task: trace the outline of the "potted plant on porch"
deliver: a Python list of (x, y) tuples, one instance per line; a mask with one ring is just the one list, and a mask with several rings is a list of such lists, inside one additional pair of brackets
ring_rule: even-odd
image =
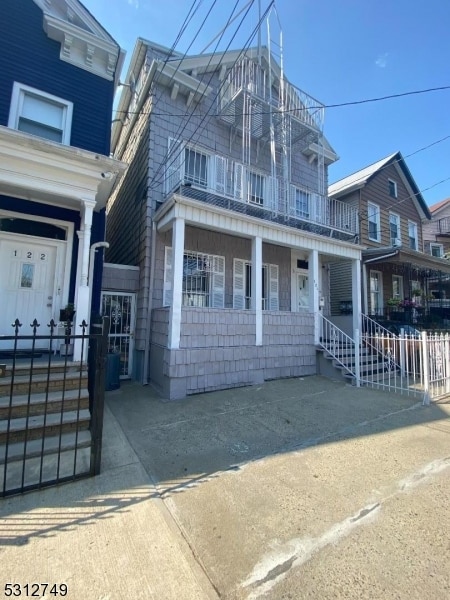
[(60, 346), (60, 356), (68, 356), (73, 354), (73, 344), (70, 339), (71, 331), (72, 326), (75, 313), (75, 307), (73, 303), (68, 303), (64, 308), (60, 310), (60, 314), (59, 319), (64, 325), (64, 330), (65, 338), (64, 342)]

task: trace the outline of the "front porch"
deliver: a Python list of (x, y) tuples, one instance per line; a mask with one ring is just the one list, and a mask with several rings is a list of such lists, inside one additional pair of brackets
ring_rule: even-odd
[(330, 312), (330, 290), (327, 265), (334, 261), (348, 261), (353, 275), (353, 306), (352, 329), (359, 328), (360, 302), (360, 247), (347, 243), (260, 220), (182, 197), (177, 197), (163, 206), (157, 215), (155, 290), (161, 290), (160, 306), (155, 305), (152, 311), (149, 359), (150, 379), (169, 399), (182, 398), (189, 394), (261, 383), (270, 379), (305, 376), (316, 373), (316, 345), (319, 339), (319, 314)]

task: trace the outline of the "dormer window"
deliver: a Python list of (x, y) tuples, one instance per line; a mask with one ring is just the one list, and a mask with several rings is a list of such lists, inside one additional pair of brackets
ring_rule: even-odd
[(73, 104), (62, 99), (22, 84), (15, 82), (13, 88), (8, 126), (23, 132), (66, 145), (70, 144), (71, 127)]
[(389, 195), (394, 198), (397, 198), (397, 184), (396, 182), (392, 180), (388, 180), (389, 191)]

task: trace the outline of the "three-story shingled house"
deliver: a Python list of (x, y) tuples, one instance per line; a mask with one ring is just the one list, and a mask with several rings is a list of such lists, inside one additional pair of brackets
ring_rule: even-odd
[[(327, 166), (338, 158), (323, 135), (324, 107), (289, 81), (267, 47), (185, 57), (144, 39), (137, 40), (113, 129), (112, 146), (115, 157), (130, 164), (129, 170), (108, 202), (107, 215), (108, 262), (138, 266), (140, 274), (134, 347), (134, 378), (155, 384), (167, 398), (179, 398), (199, 392), (252, 384), (275, 378), (315, 374), (320, 311), (328, 314), (330, 305), (328, 266), (332, 261), (345, 261), (354, 272), (353, 299), (355, 308), (360, 304), (360, 247), (355, 243), (358, 232), (358, 210), (327, 197)], [(360, 314), (355, 311), (355, 328)]]

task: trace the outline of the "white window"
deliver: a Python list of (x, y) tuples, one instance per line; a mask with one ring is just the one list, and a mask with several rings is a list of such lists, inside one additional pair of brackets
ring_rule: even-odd
[(260, 205), (264, 205), (265, 196), (266, 190), (266, 177), (259, 173), (251, 171), (247, 171), (247, 197), (249, 202)]
[(397, 198), (397, 184), (396, 182), (392, 180), (388, 180), (389, 191), (389, 195), (394, 198)]
[(8, 126), (26, 133), (64, 144), (69, 145), (70, 141), (73, 104), (62, 99), (27, 86), (14, 82)]
[(298, 188), (294, 188), (295, 198), (295, 216), (302, 218), (310, 218), (310, 194), (307, 192)]
[(378, 205), (368, 202), (368, 235), (370, 240), (380, 242), (380, 209)]
[[(224, 308), (225, 268), (225, 257), (190, 251), (184, 251), (183, 260), (182, 305), (186, 306)], [(172, 248), (166, 247), (165, 251), (164, 296), (163, 302), (164, 306), (170, 306), (172, 302), (172, 288), (171, 284), (172, 270)]]
[(372, 315), (383, 315), (383, 300), (382, 277), (382, 273), (378, 271), (374, 271), (370, 270), (370, 311)]
[(189, 183), (194, 186), (204, 188), (208, 188), (208, 166), (209, 156), (203, 152), (193, 148), (185, 148), (184, 167), (184, 184)]
[(398, 214), (390, 213), (389, 217), (390, 237), (390, 241), (392, 246), (401, 246), (400, 223), (400, 218)]
[(395, 299), (399, 300), (403, 300), (403, 276), (393, 275), (392, 278), (392, 292), (393, 290), (392, 297)]
[(443, 246), (442, 244), (430, 243), (430, 252), (432, 256), (439, 257), (439, 258), (443, 257), (444, 252), (443, 251)]
[(411, 249), (418, 250), (418, 237), (417, 224), (413, 222), (409, 221), (408, 224), (408, 228), (409, 246)]
[[(251, 271), (252, 267), (250, 262), (239, 259), (234, 259), (233, 286), (233, 308), (242, 309), (250, 309), (252, 293), (251, 286)], [(262, 264), (262, 310), (279, 310), (278, 287), (278, 265), (266, 264)]]

